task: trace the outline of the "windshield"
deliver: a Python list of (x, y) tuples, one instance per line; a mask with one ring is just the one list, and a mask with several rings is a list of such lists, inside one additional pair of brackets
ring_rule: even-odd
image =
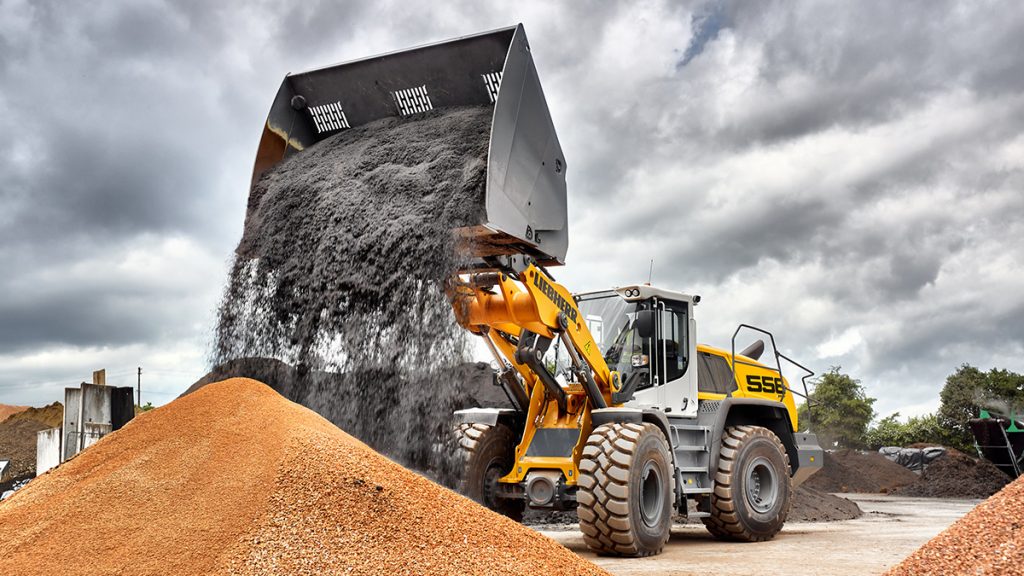
[(646, 365), (644, 340), (637, 335), (634, 326), (638, 304), (632, 302), (628, 302), (613, 291), (581, 296), (578, 301), (578, 306), (594, 339), (610, 369), (618, 371), (625, 377), (633, 368)]

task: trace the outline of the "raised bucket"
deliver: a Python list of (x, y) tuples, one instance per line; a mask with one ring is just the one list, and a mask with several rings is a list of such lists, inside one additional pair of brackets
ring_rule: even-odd
[(493, 114), (487, 163), (485, 223), (456, 231), (479, 257), (526, 254), (549, 266), (564, 263), (568, 242), (565, 174), (566, 164), (548, 109), (523, 26), (515, 26), (285, 76), (270, 110), (258, 150), (253, 175), (254, 185), (262, 173), (287, 157), (341, 131), (387, 117), (405, 117), (436, 108), (473, 105), (493, 105)]

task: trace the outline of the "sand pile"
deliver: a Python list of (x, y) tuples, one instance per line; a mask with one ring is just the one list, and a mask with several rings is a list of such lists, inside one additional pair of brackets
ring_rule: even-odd
[(289, 402), (266, 386), (252, 380), (235, 379), (205, 387), (162, 408), (145, 413), (64, 465), (38, 478), (0, 506), (0, 575), (63, 573), (72, 565), (76, 574), (605, 574), (553, 541), (402, 468), (304, 408)]
[(20, 406), (12, 405), (0, 404), (0, 422), (2, 422), (12, 415), (23, 411), (28, 409), (28, 406)]
[(950, 450), (946, 455), (938, 459), (928, 466), (914, 483), (898, 489), (894, 493), (900, 496), (979, 499), (987, 498), (999, 491), (1010, 482), (1010, 478), (988, 461), (975, 459), (955, 450)]
[(63, 405), (59, 402), (55, 402), (42, 408), (30, 407), (8, 417), (4, 422), (11, 422), (27, 420), (32, 420), (43, 424), (50, 428), (58, 427), (62, 425), (63, 421)]
[(378, 450), (416, 469), (429, 469), (447, 481), (460, 466), (445, 461), (454, 450), (432, 450), (435, 445), (452, 441), (449, 415), (464, 395), (448, 372), (465, 359), (466, 332), (456, 325), (443, 285), (462, 264), (451, 229), (482, 223), (491, 106), (431, 110), (408, 118), (388, 118), (343, 131), (287, 159), (262, 175), (251, 191), (244, 230), (219, 313), (213, 365), (244, 358), (276, 359), (295, 367), (294, 378), (278, 387), (284, 395), (313, 409)]
[(806, 486), (822, 492), (873, 493), (886, 493), (918, 481), (918, 475), (874, 452), (860, 452), (853, 450), (839, 450), (825, 453), (823, 468), (806, 482)]
[(1002, 576), (1024, 575), (1024, 478), (1015, 481), (981, 504), (919, 549), (898, 565), (887, 572), (887, 576), (920, 576), (962, 574)]

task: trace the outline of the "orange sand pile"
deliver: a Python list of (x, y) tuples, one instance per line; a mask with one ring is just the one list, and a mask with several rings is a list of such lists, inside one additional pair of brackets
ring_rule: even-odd
[(2, 422), (12, 415), (23, 411), (28, 409), (28, 406), (20, 406), (12, 405), (0, 404), (0, 422)]
[(10, 576), (51, 573), (112, 574), (606, 574), (558, 544), (392, 463), (311, 411), (287, 401), (263, 384), (245, 378), (216, 383), (139, 417), (62, 466), (37, 479), (0, 506), (0, 574)]
[(1024, 478), (1020, 478), (977, 506), (973, 510), (923, 546), (898, 565), (887, 572), (886, 576), (918, 576), (964, 574), (992, 576), (1005, 576), (1024, 575)]

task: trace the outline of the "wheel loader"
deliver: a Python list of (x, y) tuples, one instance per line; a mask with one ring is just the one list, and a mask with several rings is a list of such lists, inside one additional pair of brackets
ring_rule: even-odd
[[(479, 338), (495, 361), (495, 381), (508, 395), (509, 408), (461, 410), (455, 414), (460, 454), (466, 464), (460, 491), (493, 510), (519, 520), (525, 509), (576, 510), (587, 546), (602, 555), (645, 556), (659, 553), (667, 541), (674, 514), (701, 519), (713, 536), (742, 542), (769, 540), (783, 527), (795, 488), (822, 466), (822, 453), (814, 434), (800, 431), (793, 390), (781, 371), (783, 360), (811, 373), (779, 352), (771, 333), (741, 324), (729, 350), (698, 344), (696, 312), (700, 296), (640, 283), (597, 292), (574, 294), (556, 281), (550, 269), (564, 263), (568, 246), (567, 163), (559, 144), (523, 26), (516, 26), (287, 76), (272, 105), (258, 150), (253, 181), (277, 162), (343, 130), (393, 116), (414, 119), (428, 109), (472, 105), (493, 107), (482, 224), (453, 231), (467, 263), (445, 286), (457, 322)], [(759, 339), (737, 354), (736, 336), (753, 331)]]

